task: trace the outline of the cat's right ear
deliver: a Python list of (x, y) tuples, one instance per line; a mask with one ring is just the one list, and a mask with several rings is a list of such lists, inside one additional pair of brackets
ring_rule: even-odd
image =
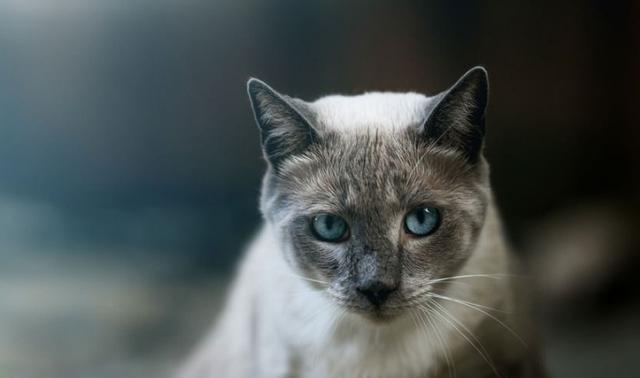
[(456, 150), (462, 153), (470, 163), (474, 163), (479, 159), (482, 149), (485, 130), (485, 116), (489, 94), (488, 75), (484, 68), (479, 66), (473, 68), (466, 73), (449, 89), (435, 96), (432, 102), (430, 112), (423, 126), (423, 132), (430, 142), (439, 145)]
[(261, 133), (262, 149), (267, 160), (277, 171), (282, 163), (287, 157), (304, 152), (309, 146), (317, 140), (317, 133), (311, 125), (308, 119), (302, 114), (305, 110), (300, 108), (304, 106), (302, 101), (293, 99), (280, 94), (263, 82), (252, 77), (247, 83), (247, 89), (256, 121)]

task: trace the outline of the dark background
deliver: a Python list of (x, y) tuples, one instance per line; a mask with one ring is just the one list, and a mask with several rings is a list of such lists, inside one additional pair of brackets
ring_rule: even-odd
[(471, 66), (482, 64), (489, 70), (491, 85), (487, 146), (495, 192), (513, 242), (539, 279), (536, 285), (550, 368), (560, 377), (602, 377), (615, 368), (617, 377), (634, 377), (633, 357), (639, 348), (638, 242), (640, 114), (640, 5), (630, 1), (535, 2), (319, 1), (160, 1), (0, 0), (0, 377), (119, 377), (167, 376), (210, 325), (235, 264), (260, 221), (257, 204), (263, 164), (244, 86), (250, 76), (261, 78), (282, 92), (310, 100), (329, 93), (358, 93), (369, 90), (416, 91), (433, 94), (446, 88)]

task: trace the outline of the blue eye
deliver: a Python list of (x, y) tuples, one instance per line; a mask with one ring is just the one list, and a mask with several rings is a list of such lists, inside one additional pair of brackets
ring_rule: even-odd
[(405, 231), (416, 236), (426, 236), (434, 232), (438, 227), (440, 223), (440, 216), (439, 212), (436, 208), (428, 207), (419, 207), (409, 212), (405, 217), (404, 223)]
[(312, 219), (311, 228), (313, 235), (320, 240), (328, 242), (340, 242), (346, 240), (349, 236), (349, 229), (345, 220), (337, 215), (329, 214), (319, 214)]

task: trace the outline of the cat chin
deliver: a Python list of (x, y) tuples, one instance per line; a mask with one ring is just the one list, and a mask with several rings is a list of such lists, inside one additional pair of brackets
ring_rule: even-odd
[(361, 314), (365, 319), (375, 325), (386, 325), (392, 323), (400, 317), (400, 313), (389, 313), (381, 311), (375, 311), (373, 312)]

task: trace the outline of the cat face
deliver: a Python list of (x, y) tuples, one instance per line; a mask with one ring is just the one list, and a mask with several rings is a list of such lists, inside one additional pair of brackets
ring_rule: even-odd
[(249, 82), (249, 92), (262, 136), (262, 145), (268, 165), (262, 193), (262, 210), (280, 242), (286, 258), (295, 273), (309, 279), (309, 283), (347, 309), (377, 321), (393, 318), (412, 306), (418, 306), (420, 297), (439, 288), (432, 280), (453, 275), (470, 256), (483, 223), (489, 189), (486, 163), (481, 155), (487, 88), (486, 72), (482, 69), (473, 69), (449, 90), (431, 98), (415, 94), (369, 94), (353, 97), (331, 97), (308, 103), (282, 96), (261, 82), (253, 80)]

